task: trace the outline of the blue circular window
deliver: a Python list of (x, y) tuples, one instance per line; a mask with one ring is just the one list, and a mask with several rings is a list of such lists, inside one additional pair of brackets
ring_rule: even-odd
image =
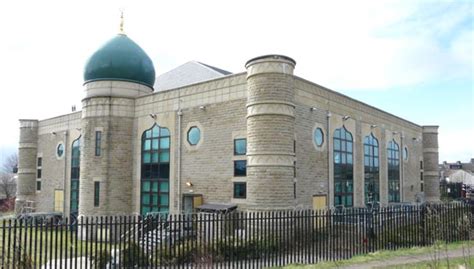
[(314, 132), (314, 137), (313, 137), (315, 144), (319, 147), (321, 147), (323, 144), (324, 140), (324, 136), (323, 132), (321, 128), (316, 128)]
[(64, 146), (63, 144), (59, 144), (57, 147), (56, 152), (58, 157), (62, 157), (62, 156), (64, 152)]
[(194, 126), (190, 128), (187, 134), (187, 139), (189, 144), (192, 145), (196, 145), (199, 143), (200, 139), (200, 130), (198, 127)]

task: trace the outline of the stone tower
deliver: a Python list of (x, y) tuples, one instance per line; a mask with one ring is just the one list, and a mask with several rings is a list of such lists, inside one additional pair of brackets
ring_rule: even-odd
[(34, 202), (36, 193), (37, 162), (36, 158), (37, 154), (38, 128), (38, 120), (20, 120), (20, 137), (19, 141), (18, 164), (17, 194), (15, 205), (15, 209), (16, 213), (20, 213), (23, 207), (28, 205), (27, 203), (30, 201)]
[(295, 154), (294, 149), (295, 129), (295, 112), (293, 83), (294, 79), (293, 72), (296, 62), (289, 57), (278, 55), (268, 55), (251, 59), (246, 63), (247, 73), (247, 89), (248, 93), (247, 106), (247, 161), (248, 207), (252, 210), (281, 209), (293, 206), (295, 201), (293, 195), (294, 166)]
[(436, 202), (440, 201), (440, 191), (439, 182), (438, 165), (439, 161), (438, 146), (438, 126), (423, 126), (422, 129), (423, 151), (423, 174), (424, 186), (425, 198), (427, 202)]
[[(86, 95), (82, 102), (81, 140), (81, 154), (79, 200), (79, 215), (106, 215), (129, 214), (133, 213), (132, 202), (133, 179), (132, 175), (133, 167), (133, 146), (135, 106), (135, 98), (153, 92), (153, 85), (155, 78), (155, 73), (152, 61), (140, 47), (124, 34), (119, 34), (92, 55), (85, 67), (84, 84)], [(94, 202), (97, 192), (99, 192), (99, 202)]]

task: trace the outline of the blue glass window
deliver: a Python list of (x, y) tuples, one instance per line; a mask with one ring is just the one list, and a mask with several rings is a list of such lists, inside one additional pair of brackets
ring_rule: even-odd
[(321, 147), (323, 144), (324, 140), (324, 136), (323, 132), (321, 128), (316, 128), (314, 132), (313, 138), (315, 143), (318, 147)]
[(333, 139), (334, 149), (333, 155), (334, 157), (334, 206), (342, 205), (346, 207), (353, 207), (353, 158), (352, 154), (353, 151), (352, 134), (344, 127), (335, 130)]
[(234, 176), (246, 176), (246, 165), (247, 161), (245, 160), (236, 160), (238, 161), (234, 161)]
[(244, 138), (240, 139), (235, 139), (234, 142), (234, 155), (246, 155), (246, 152), (247, 140)]
[(400, 202), (400, 174), (399, 170), (400, 168), (399, 151), (399, 147), (397, 143), (393, 140), (388, 143), (387, 151), (388, 167), (388, 202)]
[(240, 199), (245, 199), (246, 197), (246, 182), (234, 182), (234, 196), (232, 197)]
[(364, 173), (365, 203), (373, 202), (377, 202), (380, 200), (379, 195), (379, 164), (378, 153), (379, 147), (378, 140), (371, 134), (370, 136), (366, 136), (364, 140)]
[(194, 126), (190, 128), (187, 134), (187, 139), (189, 144), (192, 145), (196, 145), (199, 143), (200, 139), (200, 130), (198, 127)]
[(77, 217), (78, 213), (79, 197), (79, 189), (80, 167), (80, 137), (73, 141), (71, 149), (71, 176), (70, 199), (70, 215), (73, 217)]
[(141, 178), (141, 214), (146, 214), (152, 212), (169, 212), (169, 181), (170, 159), (170, 134), (168, 128), (163, 128), (155, 124), (151, 129), (145, 131), (142, 136), (142, 155)]

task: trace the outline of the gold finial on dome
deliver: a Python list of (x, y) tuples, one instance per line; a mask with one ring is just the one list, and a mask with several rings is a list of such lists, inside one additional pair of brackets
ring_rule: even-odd
[(124, 22), (123, 11), (121, 8), (120, 12), (121, 10), (121, 15), (120, 19), (121, 17), (120, 24), (120, 34), (125, 35), (124, 30)]

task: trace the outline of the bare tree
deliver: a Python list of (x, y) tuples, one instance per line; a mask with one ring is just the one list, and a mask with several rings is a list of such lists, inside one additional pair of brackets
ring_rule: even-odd
[(18, 164), (18, 157), (17, 153), (13, 153), (7, 157), (1, 165), (0, 168), (0, 172), (12, 174), (10, 173), (13, 173), (14, 168), (16, 168)]
[(14, 197), (16, 192), (16, 182), (15, 175), (13, 174), (6, 173), (0, 172), (0, 194), (4, 194), (7, 199)]
[(18, 162), (18, 155), (15, 153), (7, 157), (1, 165), (0, 168), (0, 195), (3, 194), (6, 198), (10, 198), (15, 196), (16, 190), (16, 177), (13, 171), (17, 168)]

